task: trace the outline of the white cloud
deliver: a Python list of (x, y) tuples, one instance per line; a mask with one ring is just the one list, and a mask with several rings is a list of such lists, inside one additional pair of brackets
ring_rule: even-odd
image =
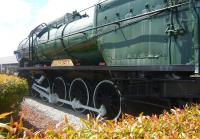
[(22, 38), (26, 36), (24, 35), (27, 35), (28, 31), (25, 31), (24, 28), (28, 27), (26, 26), (31, 19), (31, 8), (29, 4), (26, 1), (22, 0), (0, 0), (0, 44), (0, 57), (6, 56), (13, 55), (13, 52), (17, 47)]
[(29, 31), (24, 30), (24, 27), (22, 26), (17, 26), (15, 27), (17, 28), (13, 27), (9, 29), (8, 27), (2, 28), (4, 27), (0, 27), (1, 32), (0, 33), (0, 57), (8, 56), (13, 55), (14, 50), (16, 50), (18, 46), (18, 45), (22, 39), (26, 37)]
[[(29, 33), (33, 28), (39, 24), (44, 22), (48, 22), (54, 20), (59, 17), (63, 15), (67, 12), (71, 12), (75, 10), (80, 10), (88, 7), (92, 5), (94, 5), (96, 0), (48, 0), (47, 4), (42, 7), (38, 7), (36, 8), (25, 0), (0, 0), (0, 57), (6, 56), (13, 55), (13, 51), (17, 49), (17, 47), (22, 40), (27, 37)], [(43, 5), (37, 4), (41, 6)]]
[(30, 16), (31, 10), (31, 8), (29, 4), (23, 0), (0, 0), (0, 22), (2, 23), (9, 24), (13, 22), (16, 22), (21, 21), (26, 18)]
[(49, 0), (47, 5), (40, 10), (38, 14), (37, 22), (48, 22), (54, 20), (59, 17), (63, 16), (64, 14), (68, 12), (71, 13), (75, 10), (77, 10), (78, 11), (93, 5), (97, 2), (94, 0), (58, 0)]

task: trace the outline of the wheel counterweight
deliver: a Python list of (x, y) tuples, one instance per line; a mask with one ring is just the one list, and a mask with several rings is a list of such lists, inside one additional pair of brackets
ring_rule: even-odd
[[(82, 105), (88, 106), (89, 102), (89, 91), (88, 87), (86, 83), (83, 79), (79, 78), (77, 78), (73, 80), (70, 86), (69, 93), (69, 97), (70, 101), (73, 101), (75, 99), (79, 101)], [(80, 108), (73, 108), (75, 111), (84, 112), (85, 110), (86, 109)]]
[(117, 119), (121, 114), (121, 94), (119, 90), (120, 89), (117, 89), (112, 81), (106, 80), (102, 80), (104, 81), (99, 82), (96, 87), (94, 91), (93, 99), (94, 107), (96, 108), (100, 108), (102, 104), (104, 106), (105, 106), (107, 113), (105, 116), (105, 118), (112, 119)]

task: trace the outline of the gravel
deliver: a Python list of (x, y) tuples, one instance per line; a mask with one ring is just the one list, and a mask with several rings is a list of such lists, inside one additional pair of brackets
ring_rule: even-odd
[(35, 130), (40, 129), (53, 128), (64, 120), (65, 117), (67, 117), (69, 123), (73, 125), (75, 128), (79, 128), (82, 126), (81, 123), (80, 118), (85, 118), (85, 115), (79, 114), (78, 113), (73, 111), (73, 110), (68, 109), (55, 106), (51, 104), (43, 102), (39, 100), (30, 98), (25, 98), (21, 105), (21, 114), (23, 115), (25, 122), (25, 126), (26, 124), (29, 128), (31, 127), (35, 129)]

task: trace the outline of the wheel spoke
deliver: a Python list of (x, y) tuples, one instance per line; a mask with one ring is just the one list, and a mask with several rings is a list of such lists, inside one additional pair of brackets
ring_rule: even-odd
[(93, 98), (93, 102), (95, 107), (98, 108), (102, 105), (104, 105), (106, 109), (107, 113), (105, 116), (106, 117), (109, 119), (115, 119), (119, 117), (121, 113), (121, 95), (119, 91), (115, 89), (114, 84), (113, 82), (108, 80), (104, 80), (97, 84), (97, 85), (94, 92)]
[[(55, 77), (52, 87), (52, 93), (57, 95), (60, 99), (66, 99), (67, 95), (67, 91), (68, 87), (65, 82), (63, 78), (61, 77), (57, 77), (56, 79)], [(65, 103), (58, 102), (59, 107), (60, 106), (63, 106), (64, 104)]]
[[(89, 91), (86, 83), (81, 78), (77, 78), (73, 80), (70, 86), (69, 93), (69, 97), (71, 102), (72, 101), (75, 99), (81, 102), (81, 104), (88, 106), (89, 102)], [(83, 112), (86, 110), (81, 108), (79, 109), (74, 108), (75, 111)]]

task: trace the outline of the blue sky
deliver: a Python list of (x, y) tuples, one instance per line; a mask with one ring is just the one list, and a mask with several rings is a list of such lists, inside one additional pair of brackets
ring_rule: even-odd
[(80, 10), (95, 4), (97, 0), (0, 0), (0, 45), (0, 57), (10, 56), (13, 55), (13, 51), (17, 49), (17, 47), (21, 40), (22, 40), (27, 37), (27, 36), (32, 29), (39, 24), (45, 22), (49, 22), (63, 15), (67, 12), (71, 12), (74, 10)]

